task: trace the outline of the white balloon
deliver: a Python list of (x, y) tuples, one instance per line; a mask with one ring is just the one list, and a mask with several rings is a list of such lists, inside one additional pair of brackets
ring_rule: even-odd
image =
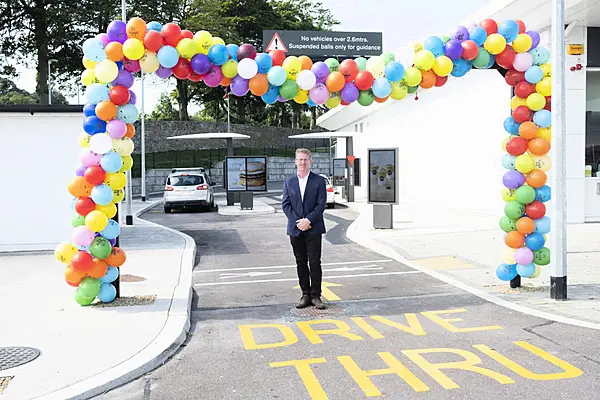
[(112, 148), (113, 143), (112, 140), (113, 140), (108, 134), (104, 133), (100, 133), (93, 135), (90, 139), (89, 145), (89, 149), (96, 153), (101, 154), (105, 154), (109, 152)]
[(139, 61), (140, 66), (142, 70), (146, 73), (150, 74), (154, 73), (158, 69), (160, 65), (159, 63), (157, 54), (151, 51), (146, 49), (143, 57)]
[(297, 76), (296, 81), (299, 87), (304, 90), (309, 90), (311, 89), (315, 86), (316, 82), (316, 77), (314, 73), (310, 70), (302, 70)]
[(238, 75), (245, 79), (251, 79), (256, 75), (258, 71), (258, 67), (256, 63), (253, 59), (249, 58), (243, 58), (238, 64)]

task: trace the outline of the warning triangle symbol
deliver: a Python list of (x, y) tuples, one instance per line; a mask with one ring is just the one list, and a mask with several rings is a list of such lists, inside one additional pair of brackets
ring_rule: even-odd
[(266, 49), (266, 53), (275, 50), (281, 50), (285, 52), (288, 52), (288, 50), (286, 46), (285, 46), (278, 33), (275, 33), (269, 44)]

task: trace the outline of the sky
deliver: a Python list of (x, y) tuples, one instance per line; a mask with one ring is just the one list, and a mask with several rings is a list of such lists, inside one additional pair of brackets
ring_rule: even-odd
[[(428, 36), (446, 34), (454, 27), (462, 23), (467, 23), (467, 18), (486, 4), (490, 0), (462, 0), (458, 1), (440, 0), (352, 0), (320, 0), (325, 7), (329, 8), (334, 16), (341, 24), (332, 29), (336, 31), (359, 32), (382, 32), (384, 50), (401, 54), (407, 52), (411, 44), (417, 41), (423, 42)], [(174, 78), (170, 78), (170, 83), (166, 84), (161, 79), (151, 76), (145, 79), (144, 92), (144, 109), (148, 114), (153, 110), (163, 92), (169, 92), (175, 88)], [(35, 70), (28, 70), (21, 68), (19, 78), (16, 82), (17, 86), (30, 92), (35, 91)], [(133, 89), (137, 96), (137, 106), (141, 111), (141, 81), (137, 79)], [(71, 104), (77, 104), (78, 100), (77, 96), (67, 98)], [(79, 99), (82, 104), (86, 100), (82, 91)], [(189, 112), (192, 114), (197, 111), (196, 107), (190, 106)]]

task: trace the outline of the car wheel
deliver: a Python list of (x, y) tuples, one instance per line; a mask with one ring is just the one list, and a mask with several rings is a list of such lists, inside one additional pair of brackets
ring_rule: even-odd
[(335, 203), (330, 203), (329, 206), (332, 210), (333, 209), (335, 208), (335, 204), (337, 203), (333, 202)]
[(164, 207), (164, 212), (167, 213), (171, 213), (172, 209), (169, 207)]

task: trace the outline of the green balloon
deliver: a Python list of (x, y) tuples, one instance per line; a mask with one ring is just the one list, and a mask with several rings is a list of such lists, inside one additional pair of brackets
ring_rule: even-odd
[(517, 231), (516, 230), (516, 220), (513, 220), (506, 216), (503, 216), (500, 220), (500, 228), (505, 232)]
[(357, 64), (360, 72), (361, 71), (366, 69), (367, 59), (363, 57), (358, 57), (360, 58), (356, 58), (355, 61)]
[(83, 297), (87, 298), (91, 298), (93, 299), (99, 294), (101, 285), (101, 280), (89, 277), (84, 277), (79, 286), (78, 291)]
[(544, 266), (549, 264), (550, 262), (550, 251), (548, 248), (544, 247), (542, 249), (533, 252), (533, 263), (537, 265), (541, 265)]
[(535, 190), (532, 187), (528, 186), (521, 186), (521, 187), (517, 189), (515, 194), (516, 198), (517, 199), (515, 200), (524, 205), (526, 205), (534, 201), (536, 196)]
[(360, 105), (365, 106), (370, 106), (374, 101), (374, 96), (371, 90), (361, 90), (357, 101)]
[(74, 298), (77, 303), (82, 306), (86, 306), (91, 304), (94, 301), (95, 297), (87, 297), (82, 295), (78, 288), (74, 293)]
[(517, 201), (511, 201), (506, 204), (504, 211), (506, 216), (509, 218), (513, 220), (517, 220), (524, 214), (525, 210), (525, 206)]
[(473, 66), (477, 68), (485, 68), (489, 63), (491, 59), (490, 53), (482, 47), (479, 47), (479, 52), (477, 56), (473, 61)]
[(416, 92), (418, 88), (418, 86), (407, 86), (408, 90), (408, 93), (411, 94)]
[(339, 67), (339, 62), (337, 59), (331, 58), (329, 58), (324, 61), (326, 65), (328, 65), (330, 72), (338, 71)]
[(90, 246), (90, 251), (93, 256), (99, 259), (103, 259), (107, 258), (110, 254), (112, 250), (112, 246), (108, 240), (102, 237), (95, 237)]
[(440, 38), (443, 42), (445, 44), (450, 40), (450, 36), (448, 35), (441, 35)]
[(382, 59), (383, 58), (385, 65), (393, 61), (395, 61), (395, 55), (391, 52), (386, 52), (381, 55)]
[(77, 227), (80, 226), (85, 225), (85, 217), (75, 213), (72, 218), (72, 220), (71, 222), (73, 227)]

